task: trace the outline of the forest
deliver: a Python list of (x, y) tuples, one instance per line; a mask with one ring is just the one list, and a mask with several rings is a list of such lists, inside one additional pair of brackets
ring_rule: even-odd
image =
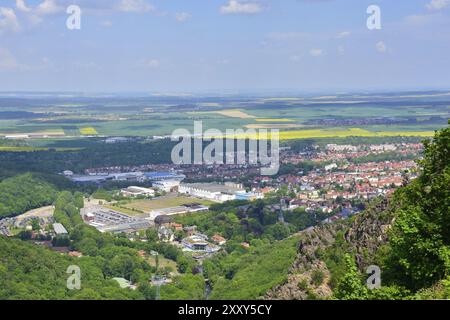
[(25, 174), (6, 179), (0, 182), (0, 218), (13, 216), (21, 214), (29, 210), (40, 207), (52, 204), (56, 200), (57, 192), (55, 186), (40, 178), (31, 174)]

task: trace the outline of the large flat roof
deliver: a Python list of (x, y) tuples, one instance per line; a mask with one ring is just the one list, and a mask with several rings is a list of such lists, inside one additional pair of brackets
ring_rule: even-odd
[(59, 223), (54, 223), (53, 225), (54, 231), (58, 234), (65, 234), (69, 233), (67, 231), (63, 225)]
[(215, 183), (194, 183), (192, 184), (182, 184), (182, 186), (201, 190), (205, 190), (209, 192), (213, 192), (228, 193), (234, 194), (235, 192), (244, 191), (246, 190), (232, 186)]

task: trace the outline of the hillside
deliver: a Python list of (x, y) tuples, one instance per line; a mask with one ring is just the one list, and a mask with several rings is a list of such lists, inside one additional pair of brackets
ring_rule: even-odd
[(32, 209), (51, 204), (55, 201), (57, 194), (56, 187), (43, 179), (31, 174), (25, 174), (6, 179), (0, 182), (0, 218), (18, 215)]
[[(313, 230), (302, 233), (299, 241), (297, 257), (289, 272), (288, 279), (284, 284), (272, 288), (266, 295), (265, 299), (331, 299), (441, 299), (450, 297), (450, 189), (450, 129), (446, 128), (436, 133), (433, 141), (425, 143), (425, 152), (424, 159), (420, 161), (421, 173), (419, 178), (401, 188), (389, 199), (375, 201), (372, 206), (351, 221), (317, 227)], [(365, 283), (368, 276), (365, 271), (370, 264), (380, 266), (382, 289), (368, 290)]]
[[(88, 257), (79, 259), (61, 255), (44, 248), (18, 240), (8, 239), (0, 236), (0, 300), (35, 300), (110, 299), (143, 299), (142, 295), (136, 291), (120, 289), (115, 281), (105, 279), (102, 269), (104, 263), (101, 259)], [(78, 265), (81, 270), (81, 290), (68, 290), (66, 284), (70, 274), (65, 273), (70, 265)]]

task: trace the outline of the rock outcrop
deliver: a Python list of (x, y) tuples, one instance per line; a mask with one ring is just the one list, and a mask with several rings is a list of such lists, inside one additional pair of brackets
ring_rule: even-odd
[(393, 221), (391, 206), (388, 199), (376, 200), (370, 207), (350, 221), (338, 221), (332, 224), (323, 225), (300, 233), (300, 238), (297, 257), (289, 271), (286, 282), (273, 288), (266, 294), (265, 299), (282, 300), (326, 299), (332, 297), (333, 291), (329, 284), (330, 272), (326, 264), (321, 257), (321, 253), (335, 244), (337, 240), (341, 240), (342, 246), (346, 251), (351, 252), (355, 255), (358, 267), (362, 270), (372, 263), (371, 259), (379, 247), (388, 241), (388, 233)]

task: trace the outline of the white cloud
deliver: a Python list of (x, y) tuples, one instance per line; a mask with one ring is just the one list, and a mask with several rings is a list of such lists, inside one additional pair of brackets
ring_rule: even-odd
[(450, 4), (450, 0), (431, 0), (431, 2), (426, 5), (427, 9), (432, 10), (440, 10), (444, 8), (449, 6)]
[(152, 5), (148, 3), (144, 0), (120, 0), (120, 1), (115, 7), (116, 10), (124, 12), (151, 12), (156, 10), (156, 8)]
[(263, 9), (260, 3), (254, 2), (246, 2), (235, 0), (229, 0), (229, 2), (225, 5), (221, 6), (220, 11), (223, 14), (255, 14), (260, 13)]
[(318, 57), (323, 55), (323, 50), (321, 49), (315, 48), (310, 50), (310, 55), (314, 57)]
[(138, 64), (141, 66), (148, 68), (154, 69), (159, 67), (160, 65), (160, 61), (157, 59), (144, 59)]
[(339, 55), (344, 55), (345, 53), (345, 47), (343, 46), (338, 46), (337, 51)]
[(351, 32), (345, 31), (343, 31), (336, 35), (336, 39), (337, 37), (338, 39), (347, 37), (351, 35)]
[(16, 7), (19, 11), (26, 12), (30, 12), (32, 9), (26, 5), (25, 0), (16, 0)]
[(0, 33), (7, 31), (11, 31), (16, 32), (20, 30), (20, 26), (16, 15), (13, 9), (10, 8), (0, 7)]
[(378, 52), (383, 53), (387, 52), (387, 47), (383, 41), (381, 41), (376, 44), (376, 49)]
[(56, 0), (44, 0), (43, 2), (38, 5), (36, 9), (36, 13), (39, 15), (48, 15), (58, 13), (64, 10), (64, 7), (61, 6), (56, 3)]
[(192, 15), (190, 13), (184, 12), (179, 12), (181, 13), (176, 13), (175, 15), (175, 19), (179, 22), (184, 22), (190, 19), (191, 19)]

